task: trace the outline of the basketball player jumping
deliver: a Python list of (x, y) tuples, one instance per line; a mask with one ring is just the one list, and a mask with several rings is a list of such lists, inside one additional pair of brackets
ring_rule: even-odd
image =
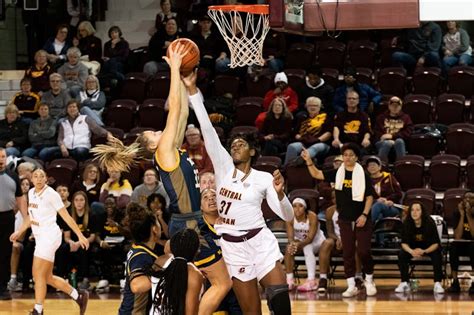
[(41, 169), (36, 169), (32, 175), (32, 180), (34, 187), (28, 191), (28, 214), (25, 218), (22, 227), (9, 237), (12, 242), (17, 240), (31, 226), (36, 243), (33, 261), (33, 276), (35, 283), (35, 305), (30, 315), (43, 315), (43, 304), (46, 296), (47, 284), (64, 292), (72, 297), (80, 307), (80, 314), (83, 315), (86, 310), (88, 299), (88, 292), (86, 291), (80, 293), (65, 280), (63, 278), (53, 275), (53, 270), (55, 253), (61, 244), (62, 238), (62, 233), (56, 222), (57, 212), (64, 221), (74, 232), (77, 236), (80, 244), (82, 248), (88, 249), (89, 245), (88, 240), (84, 237), (79, 228), (66, 209), (58, 193), (46, 184), (47, 178), (45, 171)]
[(217, 199), (221, 223), (215, 225), (217, 233), (223, 235), (220, 243), (226, 264), (233, 280), (233, 287), (244, 314), (261, 314), (260, 298), (257, 280), (265, 289), (269, 308), (272, 314), (279, 315), (286, 315), (291, 314), (291, 308), (285, 276), (281, 263), (282, 256), (276, 238), (266, 226), (261, 208), (262, 200), (266, 199), (271, 209), (280, 217), (286, 221), (291, 221), (293, 217), (292, 206), (284, 192), (284, 179), (279, 171), (275, 171), (273, 175), (250, 168), (252, 160), (256, 155), (256, 141), (247, 135), (237, 135), (231, 139), (231, 150), (230, 155), (221, 144), (217, 134), (210, 121), (204, 106), (202, 96), (198, 91), (196, 85), (196, 71), (183, 79), (190, 96), (190, 100), (200, 124), (206, 147), (213, 164), (215, 172)]
[[(154, 155), (155, 166), (158, 170), (166, 191), (170, 199), (169, 209), (172, 214), (169, 226), (169, 232), (171, 237), (177, 232), (186, 228), (194, 229), (200, 237), (200, 251), (194, 262), (210, 282), (211, 286), (202, 296), (199, 307), (199, 315), (209, 315), (215, 311), (232, 286), (232, 283), (218, 247), (213, 244), (213, 239), (201, 231), (199, 227), (205, 225), (200, 208), (200, 196), (198, 174), (192, 161), (188, 156), (186, 152), (178, 149), (183, 141), (189, 110), (186, 89), (181, 81), (180, 70), (182, 60), (186, 53), (185, 46), (176, 45), (174, 49), (170, 47), (169, 57), (164, 57), (171, 69), (171, 81), (168, 101), (169, 109), (166, 125), (163, 132), (144, 131), (137, 140), (143, 149)], [(116, 139), (115, 142), (97, 147), (92, 150), (99, 156), (99, 160), (103, 168), (119, 168), (123, 171), (127, 169), (129, 163), (136, 159), (130, 153), (130, 147), (126, 147)]]

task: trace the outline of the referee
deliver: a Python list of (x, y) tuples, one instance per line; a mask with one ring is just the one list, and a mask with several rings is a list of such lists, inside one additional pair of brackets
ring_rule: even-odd
[(10, 264), (12, 249), (12, 244), (9, 239), (10, 235), (14, 232), (15, 213), (14, 212), (15, 204), (17, 204), (23, 216), (27, 215), (27, 205), (26, 200), (22, 193), (19, 178), (16, 173), (6, 169), (6, 164), (7, 156), (5, 148), (0, 148), (0, 232), (0, 300), (10, 300), (11, 298), (10, 292), (7, 289), (7, 285), (10, 275)]

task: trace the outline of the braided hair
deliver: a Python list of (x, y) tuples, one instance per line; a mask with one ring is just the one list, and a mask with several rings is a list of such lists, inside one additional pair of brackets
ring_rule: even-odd
[(160, 314), (165, 315), (185, 315), (185, 301), (188, 282), (188, 266), (187, 262), (192, 262), (196, 256), (199, 246), (199, 238), (197, 233), (191, 229), (184, 229), (177, 233), (171, 238), (170, 243), (171, 252), (175, 257), (165, 269), (154, 272), (153, 276), (159, 279), (153, 301), (154, 306), (160, 310)]

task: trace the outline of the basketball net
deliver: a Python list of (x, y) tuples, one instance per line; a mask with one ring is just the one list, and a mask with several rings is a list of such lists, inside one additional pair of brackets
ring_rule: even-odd
[(254, 13), (240, 12), (235, 9), (222, 9), (223, 6), (216, 6), (215, 8), (210, 7), (208, 13), (211, 18), (217, 26), (228, 46), (230, 51), (230, 68), (254, 65), (264, 65), (265, 61), (262, 55), (264, 41), (269, 29), (269, 15), (264, 13)]

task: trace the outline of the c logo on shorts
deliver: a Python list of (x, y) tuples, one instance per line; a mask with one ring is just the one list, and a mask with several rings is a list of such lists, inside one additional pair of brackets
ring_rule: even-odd
[(239, 272), (240, 274), (245, 273), (245, 267), (241, 267), (239, 270)]

